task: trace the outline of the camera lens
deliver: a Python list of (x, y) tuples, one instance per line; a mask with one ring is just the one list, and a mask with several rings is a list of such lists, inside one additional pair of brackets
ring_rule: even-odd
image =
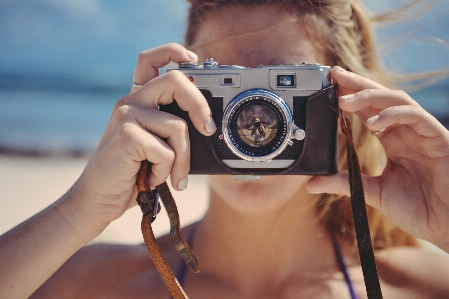
[(278, 129), (279, 117), (274, 109), (268, 105), (262, 104), (250, 104), (243, 107), (236, 113), (234, 125), (237, 131), (239, 137), (246, 145), (254, 147), (263, 147), (269, 144), (274, 138)]
[(266, 161), (271, 159), (281, 153), (287, 144), (291, 133), (292, 123), (291, 114), (289, 108), (281, 98), (272, 92), (264, 89), (254, 89), (245, 91), (234, 98), (225, 109), (223, 121), (223, 131), (225, 141), (230, 149), (240, 158), (251, 161)]

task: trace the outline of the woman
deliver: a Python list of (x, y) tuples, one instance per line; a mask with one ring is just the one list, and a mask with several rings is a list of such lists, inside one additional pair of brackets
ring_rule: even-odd
[[(339, 106), (352, 116), (364, 174), (367, 203), (373, 207), (369, 209), (379, 272), (384, 298), (447, 298), (449, 294), (449, 262), (447, 256), (436, 255), (413, 247), (414, 239), (402, 230), (431, 242), (449, 252), (449, 143), (449, 132), (404, 92), (391, 90), (368, 78), (384, 83), (383, 73), (375, 57), (371, 29), (366, 15), (359, 1), (234, 1), (192, 1), (186, 43), (196, 54), (179, 45), (170, 44), (144, 51), (139, 55), (133, 80), (143, 87), (118, 101), (100, 144), (77, 182), (63, 197), (45, 210), (2, 236), (2, 297), (9, 298), (39, 298), (170, 298), (144, 246), (96, 245), (81, 248), (134, 203), (136, 196), (134, 184), (141, 160), (147, 159), (153, 163), (150, 185), (155, 186), (165, 181), (169, 174), (173, 189), (186, 189), (189, 169), (189, 139), (185, 121), (157, 110), (158, 105), (177, 101), (180, 107), (187, 111), (196, 129), (208, 137), (216, 131), (209, 107), (201, 94), (185, 76), (175, 71), (159, 76), (158, 69), (170, 62), (203, 61), (210, 56), (222, 64), (234, 64), (251, 67), (259, 65), (297, 64), (303, 61), (342, 66), (356, 73), (334, 66), (332, 76), (339, 85)], [(337, 199), (349, 194), (346, 172), (323, 177), (295, 176), (262, 177), (260, 181), (234, 181), (231, 176), (210, 176), (210, 206), (204, 218), (196, 226), (183, 229), (183, 235), (193, 237), (192, 246), (201, 263), (201, 274), (182, 273), (184, 290), (192, 298), (349, 298), (366, 298), (358, 256), (354, 243), (347, 198)], [(166, 235), (158, 241), (173, 270), (178, 271), (182, 261)], [(346, 281), (338, 264), (338, 256), (331, 239), (336, 238), (350, 281)], [(388, 159), (382, 173), (382, 146)], [(380, 216), (378, 210), (386, 215), (399, 229)], [(382, 131), (379, 135), (372, 135), (369, 131)], [(345, 164), (342, 149), (341, 166)], [(351, 285), (355, 294), (349, 295)]]

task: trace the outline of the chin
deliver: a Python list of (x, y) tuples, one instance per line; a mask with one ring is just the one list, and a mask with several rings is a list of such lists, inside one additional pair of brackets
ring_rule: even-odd
[(222, 175), (218, 176), (209, 176), (211, 192), (211, 200), (221, 200), (233, 209), (241, 213), (258, 214), (269, 212), (283, 208), (293, 200), (300, 196), (305, 189), (305, 183), (311, 178), (308, 176), (262, 176), (261, 180), (247, 181), (241, 181), (235, 180), (229, 175)]

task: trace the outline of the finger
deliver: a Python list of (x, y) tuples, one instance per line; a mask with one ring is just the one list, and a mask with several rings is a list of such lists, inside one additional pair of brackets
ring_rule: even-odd
[[(174, 150), (166, 143), (158, 137), (149, 133), (136, 122), (126, 122), (118, 128), (117, 133), (118, 137), (114, 139), (120, 141), (120, 146), (125, 147), (124, 153), (130, 155), (130, 159), (134, 161), (140, 161), (147, 160), (152, 163), (151, 172), (149, 179), (150, 186), (154, 187), (166, 181), (171, 171), (175, 156)], [(125, 160), (130, 160), (127, 156)]]
[(379, 89), (366, 89), (356, 93), (352, 93), (339, 98), (339, 106), (342, 110), (355, 113), (364, 122), (366, 122), (368, 118), (378, 114), (382, 110), (391, 106), (410, 105), (419, 105), (408, 94), (401, 90)]
[[(349, 182), (349, 175), (347, 171), (343, 171), (338, 173), (334, 175), (324, 176), (314, 176), (308, 181), (306, 185), (306, 189), (309, 193), (316, 194), (321, 194), (323, 193), (340, 195), (351, 197)], [(362, 174), (362, 179), (364, 187), (365, 195), (365, 199), (367, 204), (377, 209), (380, 209), (380, 177), (372, 177)]]
[[(339, 99), (342, 96), (349, 95), (347, 94), (351, 94), (355, 93), (351, 90), (346, 89), (338, 85), (338, 91), (337, 91)], [(335, 83), (338, 84), (336, 80), (335, 79)]]
[(179, 191), (186, 188), (181, 181), (186, 178), (190, 170), (190, 143), (187, 123), (183, 119), (168, 113), (153, 109), (131, 106), (123, 106), (118, 109), (116, 114), (122, 114), (115, 117), (126, 119), (132, 118), (143, 128), (150, 133), (166, 140), (171, 149), (175, 151), (175, 157), (170, 172), (171, 183), (174, 188)]
[(179, 44), (174, 43), (170, 43), (161, 46), (143, 51), (138, 56), (133, 78), (133, 83), (143, 85), (159, 75), (159, 68), (160, 68), (166, 65), (170, 62), (174, 62), (178, 63), (180, 62), (197, 61), (198, 58), (196, 54), (188, 50)]
[(127, 207), (127, 209), (129, 209), (137, 205), (137, 201), (134, 199), (137, 198), (137, 193), (138, 195), (137, 188), (135, 185), (134, 188), (132, 195), (130, 197), (129, 203)]
[(141, 88), (121, 100), (119, 105), (131, 103), (144, 107), (152, 107), (156, 110), (159, 105), (167, 105), (173, 102), (175, 99), (180, 108), (188, 113), (189, 117), (197, 130), (204, 135), (209, 136), (213, 134), (216, 130), (216, 126), (211, 116), (211, 111), (205, 98), (196, 86), (190, 82), (184, 74), (178, 71), (171, 71), (161, 76), (156, 78), (146, 84)]
[(369, 79), (363, 77), (354, 73), (347, 71), (340, 67), (336, 66), (331, 69), (331, 75), (342, 89), (351, 91), (356, 92), (366, 89), (385, 89), (387, 88)]
[(448, 134), (447, 131), (442, 124), (437, 121), (434, 117), (425, 111), (422, 107), (415, 105), (409, 105), (407, 106), (398, 106), (386, 108), (377, 115), (374, 116), (367, 120), (367, 126), (370, 130), (379, 131), (385, 128), (396, 124), (401, 125), (407, 125), (412, 127), (419, 135), (430, 138), (443, 136)]
[(368, 108), (374, 108), (380, 110), (390, 107), (394, 106), (407, 105), (418, 105), (418, 103), (411, 98), (408, 94), (400, 90), (380, 89), (367, 89), (351, 94), (346, 95), (339, 98), (339, 107), (343, 110), (349, 112), (358, 112)]

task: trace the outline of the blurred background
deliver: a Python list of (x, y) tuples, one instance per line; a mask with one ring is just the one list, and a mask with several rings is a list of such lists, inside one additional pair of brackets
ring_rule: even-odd
[[(113, 104), (121, 97), (128, 93), (132, 82), (132, 75), (138, 53), (145, 49), (169, 42), (182, 43), (187, 6), (187, 1), (178, 0), (0, 0), (0, 233), (9, 229), (55, 200), (69, 188), (79, 175), (99, 140), (108, 120)], [(419, 5), (409, 17), (376, 28), (380, 44), (380, 51), (387, 67), (395, 72), (406, 74), (438, 70), (449, 70), (449, 0), (428, 2)], [(431, 86), (411, 94), (420, 104), (447, 126), (449, 122), (449, 79), (445, 78)], [(191, 179), (190, 193), (183, 196), (195, 201), (185, 203), (184, 218), (188, 224), (201, 216), (207, 205), (207, 191), (202, 177)], [(141, 212), (133, 208), (125, 220), (115, 225), (121, 232), (111, 231), (101, 241), (115, 240), (132, 243), (140, 241), (139, 221)], [(374, 13), (381, 13), (411, 2), (400, 0), (365, 0), (365, 4)], [(157, 233), (162, 233), (168, 229), (166, 221)]]

